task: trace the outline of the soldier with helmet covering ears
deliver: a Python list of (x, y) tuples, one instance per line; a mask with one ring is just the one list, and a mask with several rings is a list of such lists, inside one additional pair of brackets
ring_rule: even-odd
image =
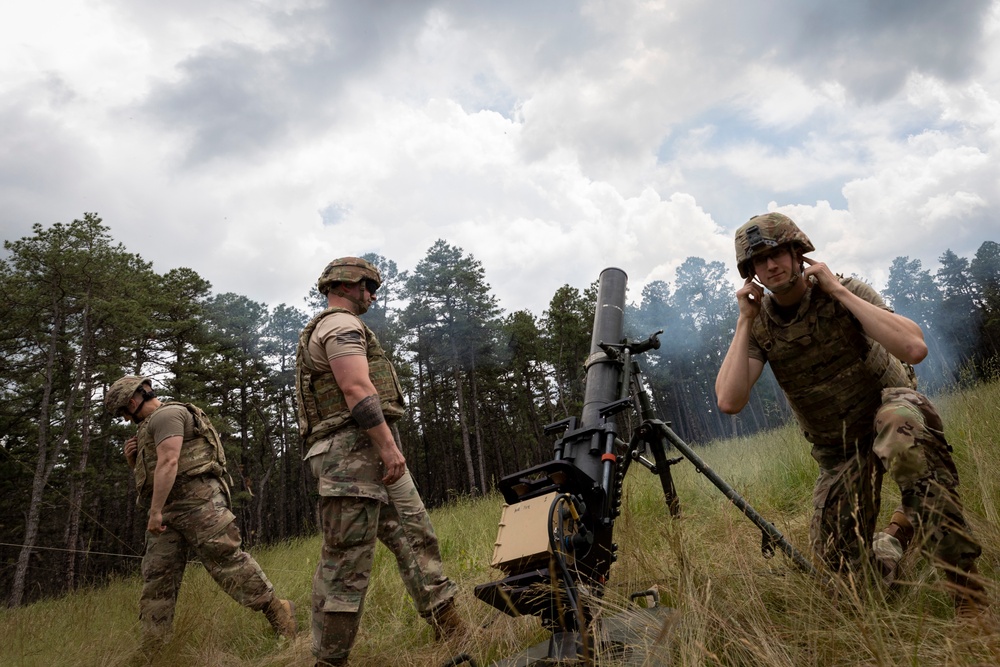
[(115, 418), (123, 418), (138, 425), (137, 434), (125, 443), (124, 452), (128, 464), (134, 472), (139, 507), (148, 507), (146, 543), (141, 567), (143, 586), (139, 604), (142, 639), (138, 657), (148, 661), (171, 638), (175, 606), (188, 558), (195, 555), (219, 586), (241, 605), (264, 613), (276, 633), (293, 640), (297, 631), (293, 602), (277, 597), (271, 583), (254, 558), (242, 549), (240, 532), (230, 508), (229, 478), (221, 439), (205, 413), (192, 403), (162, 402), (155, 396), (150, 378), (126, 375), (115, 382), (104, 396), (105, 409)]
[[(745, 283), (737, 292), (739, 311), (734, 337), (719, 371), (715, 387), (720, 410), (736, 415), (749, 401), (751, 389), (768, 363), (787, 398), (821, 471), (814, 489), (810, 541), (813, 554), (835, 572), (861, 571), (870, 557), (887, 584), (894, 582), (900, 561), (911, 541), (932, 559), (944, 575), (959, 617), (980, 618), (988, 608), (987, 596), (975, 563), (982, 550), (966, 523), (957, 489), (959, 480), (940, 417), (929, 399), (917, 391), (912, 365), (921, 362), (928, 351), (918, 324), (892, 311), (867, 283), (834, 274), (826, 265), (805, 255), (816, 248), (790, 218), (776, 212), (752, 217), (735, 234), (737, 265)], [(899, 487), (902, 498), (886, 529), (875, 533), (883, 475), (887, 473)]]
[(456, 585), (444, 575), (437, 537), (398, 445), (398, 432), (393, 424), (405, 413), (404, 398), (395, 370), (372, 331), (360, 319), (376, 298), (382, 279), (376, 267), (362, 258), (344, 257), (331, 261), (318, 280), (318, 290), (327, 297), (328, 308), (313, 318), (301, 332), (297, 352), (296, 390), (299, 426), (306, 450), (305, 459), (318, 483), (319, 511), (324, 544), (313, 579), (312, 648), (318, 666), (346, 665), (360, 622), (377, 539), (382, 541), (395, 555), (400, 575), (421, 616), (433, 626), (436, 638), (462, 636), (467, 628), (455, 608)]

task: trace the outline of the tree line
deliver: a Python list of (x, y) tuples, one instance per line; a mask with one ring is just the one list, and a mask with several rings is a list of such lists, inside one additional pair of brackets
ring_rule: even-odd
[[(188, 267), (157, 274), (149, 263), (114, 240), (98, 215), (89, 213), (69, 224), (35, 225), (30, 236), (4, 243), (7, 256), (0, 261), (0, 583), (10, 606), (102, 581), (110, 574), (135, 570), (142, 554), (145, 519), (135, 506), (135, 490), (121, 447), (134, 428), (106, 415), (101, 399), (112, 382), (125, 373), (152, 376), (159, 395), (202, 405), (222, 434), (234, 483), (232, 503), (248, 547), (314, 532), (315, 485), (302, 465), (294, 402), (294, 362), (298, 333), (325, 301), (314, 289), (303, 297), (304, 308), (283, 304), (273, 307), (234, 293), (213, 293), (211, 284)], [(413, 269), (401, 271), (394, 261), (373, 253), (364, 257), (379, 267), (385, 279), (377, 302), (365, 318), (397, 366), (410, 412), (399, 424), (404, 455), (428, 505), (490, 491), (500, 478), (551, 458), (552, 441), (543, 426), (582, 412), (585, 359), (589, 352), (596, 285), (559, 287), (540, 316), (526, 310), (504, 313), (492, 292), (481, 263), (458, 247), (438, 239)], [(661, 348), (642, 355), (643, 370), (661, 414), (690, 443), (749, 433), (782, 424), (790, 415), (774, 380), (758, 382), (750, 405), (736, 418), (716, 410), (713, 380), (730, 341), (738, 310), (725, 264), (691, 256), (679, 267), (674, 283), (650, 282), (626, 311), (627, 336), (638, 339), (663, 329)], [(928, 391), (995, 375), (1000, 341), (1000, 244), (987, 240), (970, 261), (946, 250), (935, 274), (903, 256), (892, 261), (886, 301), (924, 327), (932, 353), (917, 371)]]

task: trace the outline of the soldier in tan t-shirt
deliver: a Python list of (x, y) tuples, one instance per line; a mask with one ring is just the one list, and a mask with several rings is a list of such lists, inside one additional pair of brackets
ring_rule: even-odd
[[(720, 369), (715, 386), (720, 410), (735, 415), (748, 403), (751, 389), (768, 363), (793, 410), (821, 471), (814, 490), (810, 540), (813, 553), (832, 570), (860, 572), (872, 561), (888, 584), (896, 577), (898, 564), (911, 540), (937, 563), (953, 594), (957, 613), (962, 617), (980, 618), (988, 607), (983, 581), (975, 568), (981, 549), (965, 520), (957, 488), (959, 480), (937, 411), (927, 397), (916, 391), (911, 364), (919, 363), (928, 353), (919, 325), (889, 309), (873, 288), (860, 281), (835, 275), (826, 265), (807, 256), (815, 247), (793, 221), (778, 212), (754, 217), (737, 231), (735, 242), (739, 272), (747, 282), (736, 292), (740, 310), (734, 337)], [(888, 474), (899, 488), (903, 499), (886, 528), (875, 534), (883, 474)]]
[(359, 626), (377, 538), (395, 554), (400, 575), (421, 616), (434, 627), (436, 637), (464, 636), (468, 631), (453, 602), (458, 588), (444, 573), (437, 537), (401, 452), (394, 423), (404, 414), (404, 397), (393, 367), (373, 332), (359, 319), (374, 300), (382, 279), (376, 268), (361, 258), (346, 257), (330, 262), (318, 281), (319, 292), (326, 295), (329, 307), (311, 320), (301, 333), (297, 353), (297, 393), (300, 429), (307, 449), (305, 458), (318, 482), (320, 514), (324, 540), (320, 559), (313, 578), (312, 649), (319, 666), (346, 665)]
[(146, 660), (171, 638), (175, 605), (189, 555), (196, 555), (219, 586), (242, 606), (263, 612), (277, 633), (292, 640), (297, 631), (293, 602), (277, 597), (272, 585), (254, 558), (241, 548), (241, 535), (230, 507), (228, 480), (221, 440), (204, 411), (191, 404), (160, 401), (153, 393), (150, 379), (127, 375), (114, 383), (105, 396), (105, 409), (111, 414), (138, 424), (137, 434), (126, 442), (124, 451), (127, 462), (134, 472), (139, 505), (148, 509), (146, 544), (142, 564), (143, 587), (139, 602), (142, 639), (139, 652)]

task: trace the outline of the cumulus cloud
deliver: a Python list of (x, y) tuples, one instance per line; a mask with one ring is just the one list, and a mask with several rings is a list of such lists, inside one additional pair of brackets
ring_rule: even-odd
[(971, 0), (959, 10), (927, 1), (872, 3), (850, 0), (830, 6), (781, 0), (763, 8), (734, 0), (711, 3), (622, 1), (469, 3), (455, 0), (335, 3), (302, 0), (138, 5), (120, 0), (86, 4), (46, 0), (27, 9), (0, 9), (0, 222), (6, 239), (28, 234), (32, 222), (67, 221), (88, 211), (100, 212), (117, 239), (162, 270), (188, 265), (212, 282), (216, 291), (235, 291), (263, 302), (300, 305), (322, 267), (334, 256), (376, 252), (411, 270), (438, 238), (479, 258), (504, 309), (542, 311), (554, 290), (565, 283), (584, 288), (608, 265), (628, 272), (633, 296), (652, 280), (672, 280), (676, 268), (691, 255), (732, 265), (732, 232), (750, 216), (771, 209), (800, 220), (831, 267), (882, 281), (894, 256), (920, 258), (929, 268), (946, 248), (969, 257), (983, 240), (995, 240), (1000, 177), (994, 156), (1000, 138), (1000, 1)]

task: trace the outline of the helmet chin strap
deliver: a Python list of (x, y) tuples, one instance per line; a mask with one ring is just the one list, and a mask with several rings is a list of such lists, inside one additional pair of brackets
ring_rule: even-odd
[(791, 291), (797, 283), (801, 277), (801, 273), (795, 272), (791, 276), (783, 285), (771, 287), (770, 291), (776, 294), (781, 295)]
[(134, 412), (128, 412), (126, 407), (126, 411), (132, 421), (136, 424), (140, 424), (144, 419), (136, 416), (141, 412), (142, 408), (147, 402), (155, 397), (155, 393), (151, 391), (147, 391), (143, 385), (141, 389), (143, 399)]
[(801, 260), (794, 268), (788, 280), (782, 285), (770, 288), (770, 291), (775, 294), (780, 295), (784, 294), (792, 290), (803, 276), (803, 266)]
[(337, 295), (352, 303), (357, 307), (359, 315), (367, 312), (368, 306), (363, 301), (344, 289), (343, 284), (341, 284), (336, 290)]

